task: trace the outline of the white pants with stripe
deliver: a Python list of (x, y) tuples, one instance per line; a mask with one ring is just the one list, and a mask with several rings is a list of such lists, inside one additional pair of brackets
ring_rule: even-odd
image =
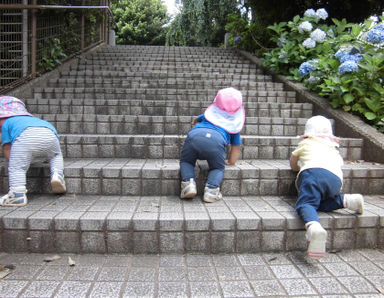
[(61, 152), (59, 140), (53, 131), (44, 127), (29, 127), (20, 134), (11, 147), (10, 157), (8, 166), (9, 184), (9, 189), (11, 190), (16, 187), (26, 186), (26, 174), (32, 162), (49, 160), (51, 177), (55, 171), (63, 173), (64, 167), (63, 157)]

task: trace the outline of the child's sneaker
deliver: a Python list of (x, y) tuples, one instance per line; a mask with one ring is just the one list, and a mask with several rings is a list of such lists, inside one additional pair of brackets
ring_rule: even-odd
[(0, 198), (0, 206), (15, 207), (21, 207), (26, 205), (27, 204), (27, 200), (26, 191), (25, 187), (23, 187), (19, 189), (15, 188), (15, 190), (11, 190), (5, 195)]
[(314, 221), (307, 224), (307, 229), (306, 236), (308, 243), (307, 256), (311, 257), (312, 258), (321, 258), (325, 256), (326, 246), (327, 234), (326, 230), (322, 227), (320, 223), (316, 221)]
[(345, 194), (344, 197), (344, 207), (348, 209), (356, 212), (360, 214), (362, 214), (364, 210), (364, 199), (362, 195), (360, 194)]
[(58, 193), (56, 194), (65, 193), (66, 191), (66, 187), (65, 183), (64, 176), (63, 174), (58, 172), (54, 172), (51, 179), (51, 185), (53, 193)]
[(181, 191), (180, 198), (184, 199), (185, 198), (192, 198), (197, 195), (196, 183), (193, 178), (189, 178), (191, 179), (188, 181), (182, 181), (181, 184)]
[(218, 201), (222, 199), (222, 195), (219, 187), (213, 189), (206, 187), (205, 187), (203, 200), (206, 202), (210, 203)]

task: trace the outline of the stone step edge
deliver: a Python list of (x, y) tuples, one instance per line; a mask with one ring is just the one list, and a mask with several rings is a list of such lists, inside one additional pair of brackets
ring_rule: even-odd
[[(94, 159), (66, 158), (64, 171), (68, 192), (80, 194), (127, 195), (178, 195), (180, 191), (180, 171), (179, 160), (152, 160), (121, 158), (98, 158)], [(223, 182), (221, 188), (223, 193), (230, 196), (247, 195), (295, 195), (297, 192), (295, 188), (295, 181), (297, 173), (290, 169), (288, 160), (258, 160), (247, 162), (241, 161), (235, 166), (226, 166)], [(382, 187), (384, 176), (384, 165), (380, 164), (360, 162), (361, 163), (350, 162), (343, 166), (344, 177), (343, 182), (343, 191), (350, 193), (357, 193), (377, 195), (382, 193)], [(47, 163), (31, 166), (27, 176), (27, 189), (32, 193), (50, 193), (49, 167)], [(198, 161), (195, 171), (198, 194), (202, 193), (208, 172), (208, 164), (204, 161)], [(8, 192), (7, 162), (0, 162), (0, 192)]]
[[(58, 197), (50, 196), (30, 197), (29, 205), (18, 208), (0, 207), (1, 234), (0, 250), (7, 251), (100, 253), (134, 253), (189, 252), (217, 253), (282, 251), (305, 250), (307, 246), (303, 224), (294, 209), (295, 198), (283, 197), (226, 197), (221, 201), (210, 204), (203, 203), (199, 197), (192, 200), (181, 200), (177, 197), (126, 197), (64, 196)], [(327, 250), (380, 247), (384, 245), (384, 210), (383, 199), (378, 196), (366, 196), (365, 213), (357, 216), (354, 212), (343, 209), (327, 213), (319, 213), (320, 222), (328, 232)]]
[[(185, 140), (185, 135), (142, 134), (138, 135), (131, 132), (128, 134), (80, 134), (81, 124), (78, 124), (73, 127), (74, 132), (71, 134), (63, 133), (64, 128), (53, 121), (60, 134), (60, 143), (64, 158), (128, 158), (155, 159), (159, 160), (180, 158), (181, 151)], [(299, 139), (295, 137), (290, 137), (252, 136), (242, 135), (243, 144), (240, 150), (239, 160), (254, 159), (274, 160), (275, 159), (289, 159), (291, 153), (297, 145)], [(342, 157), (346, 160), (362, 160), (363, 143), (361, 139), (341, 139), (339, 151)]]

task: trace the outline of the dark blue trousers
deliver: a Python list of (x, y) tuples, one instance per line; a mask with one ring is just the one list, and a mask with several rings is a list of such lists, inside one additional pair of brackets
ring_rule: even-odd
[(344, 195), (340, 194), (342, 183), (339, 177), (327, 170), (320, 168), (311, 168), (301, 172), (297, 180), (297, 184), (299, 191), (296, 207), (296, 211), (305, 223), (312, 221), (319, 221), (317, 211), (328, 212), (342, 208), (344, 208), (343, 203)]
[(223, 135), (217, 130), (206, 128), (196, 128), (191, 130), (190, 130), (183, 146), (181, 154), (180, 163), (181, 177), (183, 181), (187, 181), (191, 178), (195, 179), (194, 170), (197, 159), (202, 160), (207, 160), (209, 167), (209, 172), (206, 186), (210, 188), (218, 188), (222, 182), (224, 176), (226, 152), (225, 150), (226, 146), (226, 142)]

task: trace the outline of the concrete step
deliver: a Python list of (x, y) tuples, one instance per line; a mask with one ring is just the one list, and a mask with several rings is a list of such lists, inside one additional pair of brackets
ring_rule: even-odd
[[(162, 88), (154, 89), (142, 89), (136, 88), (134, 89), (118, 88), (62, 88), (40, 87), (34, 89), (34, 99), (46, 99), (50, 98), (63, 99), (79, 99), (83, 98), (90, 99), (109, 99), (107, 100), (118, 99), (140, 100), (144, 99), (153, 101), (162, 100), (181, 100), (198, 101), (213, 100), (217, 93), (217, 89), (171, 89)], [(244, 102), (267, 102), (288, 103), (292, 103), (296, 101), (296, 93), (292, 91), (260, 91), (251, 89), (249, 90), (242, 90)]]
[(220, 80), (241, 81), (248, 80), (250, 84), (256, 83), (256, 86), (259, 86), (259, 83), (264, 83), (268, 86), (270, 84), (276, 85), (280, 83), (273, 83), (271, 75), (257, 74), (234, 74), (228, 73), (222, 74), (218, 73), (194, 72), (170, 72), (166, 70), (150, 71), (139, 69), (133, 72), (133, 71), (122, 68), (118, 70), (111, 70), (107, 71), (101, 67), (92, 67), (92, 69), (63, 71), (60, 74), (60, 78), (70, 79), (74, 80), (78, 79), (87, 80), (85, 79), (100, 80), (111, 80), (115, 81), (122, 80), (136, 81), (145, 80), (162, 80), (166, 79), (191, 80), (196, 80), (213, 81)]
[[(203, 204), (200, 197), (190, 200), (181, 200), (175, 196), (160, 196), (156, 194), (151, 196), (122, 196), (68, 195), (64, 196), (46, 195), (29, 195), (29, 205), (19, 208), (0, 207), (0, 250), (8, 252), (55, 253), (133, 253), (137, 254), (160, 253), (233, 253), (278, 252), (299, 250), (304, 251), (307, 245), (302, 221), (298, 217), (294, 209), (295, 197), (281, 196), (225, 196), (222, 201), (212, 204)], [(336, 251), (344, 249), (371, 248), (384, 246), (384, 200), (382, 196), (365, 196), (365, 211), (363, 215), (357, 215), (345, 209), (327, 213), (319, 213), (321, 223), (328, 232), (327, 251)]]
[(103, 61), (123, 63), (131, 63), (144, 62), (154, 64), (161, 64), (165, 65), (170, 64), (188, 64), (186, 65), (195, 64), (215, 65), (218, 63), (225, 65), (251, 65), (253, 69), (256, 66), (251, 63), (247, 60), (242, 57), (238, 56), (225, 56), (219, 57), (199, 55), (190, 55), (186, 56), (182, 55), (177, 56), (175, 55), (171, 56), (167, 55), (134, 55), (131, 53), (126, 53), (124, 56), (119, 53), (104, 53), (102, 54), (98, 54), (86, 55), (79, 59), (79, 63), (85, 63), (94, 62), (99, 63), (99, 61)]
[[(67, 158), (129, 158), (152, 159), (179, 159), (185, 139), (185, 135), (142, 135), (136, 134), (118, 135), (108, 134), (104, 135), (98, 134), (78, 134), (69, 135), (65, 134), (61, 134), (60, 140), (63, 156)], [(242, 136), (243, 143), (240, 154), (240, 159), (264, 159), (268, 160), (279, 159), (289, 159), (291, 154), (300, 139), (294, 137), (250, 136)], [(341, 139), (340, 152), (343, 158), (352, 161), (362, 160), (363, 141), (359, 139)]]
[(64, 70), (60, 72), (60, 78), (64, 78), (76, 80), (77, 78), (85, 80), (87, 79), (102, 80), (109, 80), (107, 79), (118, 80), (122, 79), (131, 80), (140, 80), (145, 79), (149, 80), (156, 79), (176, 79), (199, 80), (232, 80), (236, 81), (249, 80), (250, 83), (257, 82), (265, 82), (275, 84), (280, 84), (272, 82), (272, 78), (270, 75), (258, 74), (243, 74), (198, 72), (171, 72), (166, 70), (160, 71), (154, 71), (139, 69), (132, 71), (122, 67), (117, 70), (106, 71), (102, 66), (98, 67), (94, 66), (92, 69), (80, 70)]
[(102, 65), (106, 67), (111, 66), (117, 66), (150, 68), (154, 67), (169, 68), (179, 68), (188, 69), (192, 66), (192, 69), (210, 69), (225, 72), (227, 71), (232, 72), (252, 71), (263, 73), (263, 70), (259, 68), (254, 64), (247, 61), (243, 61), (239, 62), (226, 60), (221, 62), (192, 61), (178, 61), (150, 60), (145, 58), (141, 60), (137, 59), (90, 59), (84, 58), (86, 59), (78, 59), (78, 66), (85, 65), (83, 66), (94, 65)]
[[(213, 47), (179, 47), (157, 46), (152, 46), (128, 45), (121, 45), (117, 46), (104, 46), (98, 49), (97, 53), (118, 53), (125, 56), (128, 52), (130, 56), (134, 54), (139, 55), (157, 55), (161, 54), (174, 56), (181, 55), (187, 56), (192, 55), (215, 56), (213, 57), (222, 56), (239, 56), (238, 52), (234, 49), (228, 49)], [(89, 53), (90, 56), (94, 53)]]
[[(89, 119), (93, 119), (100, 114), (114, 116), (110, 119), (117, 117), (115, 115), (143, 115), (172, 116), (178, 115), (181, 116), (195, 116), (201, 114), (212, 103), (213, 99), (196, 101), (178, 100), (159, 100), (151, 101), (147, 100), (119, 99), (73, 98), (64, 99), (56, 98), (33, 99), (33, 98), (24, 100), (30, 112), (36, 114), (64, 114), (50, 120), (60, 122), (74, 114), (85, 114), (89, 115)], [(252, 117), (269, 117), (292, 118), (308, 118), (312, 116), (313, 104), (305, 103), (279, 103), (257, 102), (244, 102), (247, 118)], [(87, 117), (83, 116), (83, 121), (86, 121)], [(53, 117), (51, 115), (46, 117)]]
[(263, 75), (263, 71), (261, 69), (253, 68), (252, 69), (245, 67), (241, 68), (233, 67), (228, 67), (225, 69), (221, 68), (219, 63), (216, 67), (204, 65), (205, 66), (187, 65), (161, 65), (163, 64), (154, 65), (148, 64), (144, 65), (140, 64), (132, 65), (115, 63), (117, 64), (108, 64), (104, 65), (103, 63), (97, 64), (89, 64), (79, 64), (70, 66), (69, 70), (84, 71), (98, 70), (111, 71), (121, 71), (130, 72), (143, 71), (161, 72), (182, 73), (186, 73), (190, 72), (197, 73), (211, 73), (216, 74), (227, 73), (243, 75)]
[(216, 89), (218, 90), (226, 86), (231, 86), (238, 89), (256, 89), (259, 91), (284, 91), (283, 84), (268, 82), (253, 82), (247, 79), (243, 80), (237, 80), (231, 79), (225, 80), (221, 79), (213, 80), (191, 79), (158, 79), (150, 78), (146, 79), (137, 77), (131, 80), (123, 77), (115, 78), (95, 78), (88, 77), (84, 78), (70, 78), (50, 79), (47, 84), (48, 87), (61, 88), (70, 87), (79, 88), (77, 87), (94, 88), (119, 88), (142, 89), (162, 89), (166, 88), (173, 89)]
[[(179, 159), (138, 159), (116, 158), (65, 158), (65, 172), (68, 193), (95, 195), (141, 195), (146, 196), (159, 195), (179, 195), (180, 189), (180, 178)], [(296, 195), (294, 184), (296, 173), (291, 171), (288, 160), (254, 160), (241, 160), (234, 166), (227, 166), (221, 188), (224, 194), (228, 196), (281, 195)], [(346, 162), (343, 167), (344, 177), (343, 191), (347, 193), (358, 193), (374, 195), (382, 194), (382, 182), (384, 178), (384, 165), (370, 162)], [(49, 168), (47, 163), (32, 165), (28, 173), (27, 186), (29, 193), (50, 193)], [(206, 161), (198, 161), (195, 170), (198, 193), (201, 194), (208, 172), (208, 166)], [(5, 194), (8, 189), (7, 163), (0, 162), (0, 191)]]
[[(191, 123), (195, 116), (178, 116), (120, 115), (72, 114), (35, 114), (35, 115), (48, 121), (55, 125), (60, 133), (83, 134), (162, 134), (168, 134), (185, 135), (192, 127)], [(251, 117), (247, 117), (246, 121), (241, 133), (243, 135), (268, 136), (297, 136), (303, 134), (306, 121), (306, 118)]]

